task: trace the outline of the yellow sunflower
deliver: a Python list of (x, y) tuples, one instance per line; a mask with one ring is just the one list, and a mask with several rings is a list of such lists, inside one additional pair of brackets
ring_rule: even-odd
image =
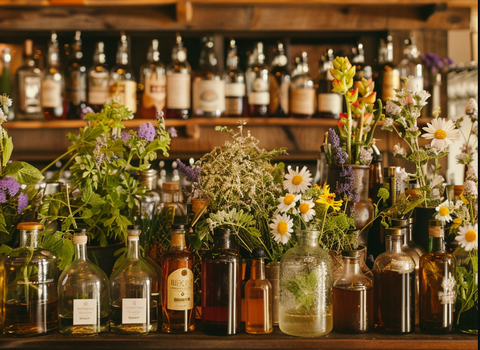
[(333, 192), (331, 194), (329, 185), (325, 185), (323, 188), (323, 194), (319, 196), (316, 202), (321, 204), (325, 204), (327, 207), (327, 211), (330, 207), (332, 208), (336, 211), (340, 209), (343, 202), (343, 200), (339, 200), (337, 201), (335, 200), (336, 196)]

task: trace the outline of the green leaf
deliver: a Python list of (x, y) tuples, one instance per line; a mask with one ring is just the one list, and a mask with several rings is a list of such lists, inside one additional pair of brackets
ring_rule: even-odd
[(5, 166), (7, 165), (13, 151), (13, 142), (11, 137), (8, 137), (7, 133), (5, 129), (3, 129), (4, 137), (2, 141), (3, 145), (3, 154), (2, 165)]
[(12, 162), (5, 167), (4, 174), (6, 176), (11, 176), (21, 184), (31, 185), (36, 184), (40, 181), (44, 179), (44, 177), (39, 170), (35, 167), (25, 162)]

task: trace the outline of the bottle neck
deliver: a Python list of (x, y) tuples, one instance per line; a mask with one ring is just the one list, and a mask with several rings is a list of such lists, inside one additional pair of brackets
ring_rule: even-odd
[(214, 247), (216, 248), (231, 249), (235, 249), (236, 247), (235, 243), (231, 238), (230, 234), (226, 234), (216, 235), (214, 233)]
[(445, 250), (445, 243), (443, 237), (429, 237), (429, 253), (442, 252), (446, 251)]
[(349, 275), (362, 274), (360, 267), (360, 258), (358, 257), (345, 257), (344, 255), (343, 259), (344, 265), (344, 275)]
[(128, 239), (127, 251), (126, 258), (135, 259), (139, 259), (139, 237), (137, 236), (129, 236)]
[(179, 231), (173, 231), (171, 234), (171, 248), (169, 249), (176, 250), (184, 250), (186, 247), (185, 232)]
[(392, 252), (393, 253), (400, 253), (402, 252), (403, 240), (404, 235), (390, 235), (389, 243), (389, 247), (388, 251)]
[(87, 260), (87, 252), (86, 243), (82, 243), (80, 244), (76, 244), (76, 260), (80, 260), (85, 261)]
[(22, 247), (30, 248), (34, 249), (38, 247), (38, 231), (21, 231), (20, 235), (20, 239), (19, 246)]
[(264, 280), (265, 278), (265, 266), (264, 259), (254, 259), (252, 262), (250, 279), (255, 280)]
[(304, 246), (316, 247), (319, 245), (318, 240), (318, 232), (312, 233), (314, 232), (310, 232), (307, 231), (297, 234), (298, 242), (299, 245)]

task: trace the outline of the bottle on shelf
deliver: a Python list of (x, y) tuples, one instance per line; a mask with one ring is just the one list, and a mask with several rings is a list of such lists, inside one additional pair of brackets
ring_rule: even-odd
[(394, 98), (396, 93), (394, 89), (400, 89), (401, 86), (400, 81), (400, 72), (397, 68), (394, 63), (394, 54), (393, 39), (390, 34), (387, 38), (386, 48), (382, 53), (384, 54), (379, 56), (379, 60), (378, 77), (375, 87), (377, 91), (377, 95), (380, 96), (385, 106), (387, 100)]
[(151, 220), (153, 215), (159, 210), (161, 209), (161, 203), (160, 191), (157, 190), (157, 180), (158, 174), (157, 170), (153, 169), (148, 169), (143, 171), (139, 175), (139, 183), (144, 186), (145, 186), (147, 191), (145, 195), (140, 198), (140, 218), (143, 219)]
[(62, 72), (59, 54), (59, 49), (56, 32), (53, 30), (48, 47), (47, 60), (46, 65), (42, 72), (41, 92), (41, 100), (42, 112), (46, 120), (65, 119), (66, 117), (66, 113), (64, 93), (65, 81), (64, 73)]
[(158, 324), (158, 296), (154, 296), (158, 290), (158, 278), (157, 274), (152, 266), (141, 257), (139, 244), (140, 226), (136, 225), (129, 225), (127, 229), (127, 252), (124, 260), (116, 270), (115, 269), (110, 277), (110, 330), (115, 333), (135, 333), (133, 334), (156, 332)]
[(87, 258), (87, 249), (86, 247), (88, 239), (85, 229), (76, 229), (72, 239), (75, 249), (75, 257), (72, 263), (66, 267), (60, 276), (58, 284), (60, 333), (82, 335), (92, 335), (108, 331), (109, 323), (109, 283), (107, 275), (96, 265)]
[(277, 50), (275, 54), (270, 72), (270, 103), (268, 109), (269, 116), (276, 117), (289, 117), (289, 105), (290, 101), (289, 96), (290, 90), (291, 74), (288, 68), (288, 61), (283, 44), (284, 43), (278, 42), (277, 46)]
[(195, 329), (194, 290), (194, 277), (193, 273), (194, 257), (193, 253), (187, 249), (185, 237), (186, 234), (184, 225), (172, 224), (170, 228), (171, 240), (171, 244), (169, 250), (161, 257), (162, 278), (161, 285), (163, 318), (162, 331), (169, 333), (181, 333), (190, 332)]
[(332, 49), (328, 49), (325, 55), (319, 65), (319, 75), (316, 83), (317, 103), (317, 114), (319, 118), (339, 119), (343, 104), (343, 98), (341, 94), (332, 91), (334, 78), (330, 72), (329, 68), (333, 68), (333, 63), (334, 57)]
[(223, 75), (223, 79), (225, 80), (225, 114), (228, 116), (244, 116), (246, 113), (246, 95), (245, 76), (243, 70), (238, 66), (239, 60), (235, 40), (231, 39), (226, 62), (226, 69)]
[(264, 48), (262, 42), (258, 42), (256, 45), (256, 52), (254, 52), (253, 63), (248, 66), (246, 73), (247, 94), (248, 108), (248, 112), (249, 116), (266, 116), (268, 112), (268, 107), (270, 103), (269, 82), (269, 72), (268, 67), (265, 62)]
[(411, 35), (410, 38), (405, 40), (404, 56), (398, 66), (400, 72), (400, 76), (406, 78), (412, 76), (408, 83), (404, 88), (409, 91), (414, 92), (422, 91), (424, 88), (423, 64), (419, 56), (420, 54), (415, 43), (413, 35)]
[(383, 177), (383, 157), (376, 145), (372, 145), (373, 154), (372, 155), (372, 161), (370, 165), (369, 191), (369, 199), (371, 202), (376, 204), (378, 201), (378, 191), (383, 185), (384, 180)]
[(66, 103), (67, 107), (67, 119), (79, 119), (82, 114), (82, 110), (86, 107), (87, 97), (87, 72), (86, 67), (83, 61), (82, 43), (80, 31), (75, 31), (74, 42), (70, 45), (65, 76)]
[(173, 223), (178, 224), (187, 224), (187, 209), (185, 203), (181, 199), (181, 195), (179, 182), (162, 182), (162, 188), (160, 192), (162, 210), (173, 210)]
[(100, 41), (96, 43), (96, 45), (93, 57), (93, 64), (88, 73), (88, 104), (95, 112), (99, 112), (110, 96), (109, 84), (110, 74), (106, 62), (104, 43)]
[(359, 43), (357, 47), (352, 49), (353, 55), (351, 60), (351, 64), (356, 66), (356, 73), (354, 79), (356, 81), (361, 81), (363, 78), (368, 79), (372, 78), (372, 67), (366, 64), (365, 61), (364, 48), (362, 43)]
[(142, 66), (140, 77), (140, 84), (143, 88), (141, 108), (142, 113), (141, 114), (142, 118), (153, 119), (157, 118), (157, 112), (161, 112), (165, 113), (166, 87), (166, 77), (165, 66), (160, 60), (159, 43), (157, 39), (153, 39), (151, 43), (147, 57), (147, 63)]
[(134, 73), (130, 63), (129, 41), (126, 35), (122, 32), (121, 38), (118, 44), (116, 59), (116, 63), (112, 68), (110, 74), (110, 95), (116, 101), (129, 109), (132, 113), (136, 113), (137, 109), (137, 85)]
[(302, 51), (301, 62), (301, 68), (294, 77), (293, 75), (290, 88), (290, 115), (294, 118), (304, 118), (311, 119), (315, 114), (315, 85), (309, 73), (309, 69), (307, 57), (307, 53)]
[(182, 38), (178, 32), (176, 35), (176, 43), (172, 51), (172, 61), (168, 66), (166, 72), (166, 119), (188, 119), (190, 115), (191, 103), (191, 67), (187, 60), (187, 50), (183, 45)]
[[(10, 98), (14, 98), (13, 93), (13, 84), (11, 72), (11, 62), (12, 58), (11, 51), (9, 47), (5, 47), (2, 52), (1, 57), (2, 66), (3, 66), (2, 70), (2, 74), (0, 78), (0, 95), (7, 94)], [(8, 108), (8, 112), (6, 114), (7, 120), (14, 120), (14, 110), (12, 105), (10, 109), (5, 105), (4, 108)]]

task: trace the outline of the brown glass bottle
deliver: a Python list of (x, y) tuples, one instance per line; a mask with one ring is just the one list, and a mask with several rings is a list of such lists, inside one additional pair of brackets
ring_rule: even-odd
[(378, 191), (383, 185), (383, 171), (382, 173), (383, 165), (383, 156), (375, 145), (372, 145), (373, 154), (373, 158), (370, 167), (369, 190), (369, 200), (373, 203), (378, 203)]
[(268, 67), (265, 62), (265, 57), (262, 42), (258, 42), (256, 46), (256, 51), (254, 61), (248, 68), (245, 73), (248, 105), (248, 115), (254, 117), (266, 117), (268, 112), (268, 107), (270, 103), (269, 80), (269, 72)]

